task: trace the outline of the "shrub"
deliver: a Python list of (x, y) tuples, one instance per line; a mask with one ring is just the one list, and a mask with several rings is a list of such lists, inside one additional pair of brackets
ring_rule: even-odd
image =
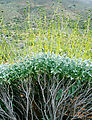
[(1, 104), (0, 112), (1, 118), (10, 119), (14, 118), (16, 120), (23, 120), (21, 119), (30, 120), (37, 120), (35, 119), (42, 120), (40, 119), (47, 120), (59, 120), (74, 119), (78, 118), (82, 119), (86, 119), (92, 115), (92, 63), (89, 61), (84, 61), (77, 59), (71, 59), (65, 56), (61, 56), (45, 54), (40, 54), (42, 55), (36, 55), (34, 56), (30, 59), (25, 59), (20, 62), (13, 65), (1, 65), (0, 68), (0, 79), (1, 84), (0, 85), (0, 92), (1, 90), (0, 97), (0, 106)]
[(21, 59), (21, 62), (20, 62), (13, 64), (1, 64), (0, 67), (0, 82), (6, 81), (8, 83), (12, 83), (10, 82), (16, 81), (20, 78), (26, 77), (27, 75), (32, 74), (30, 75), (35, 75), (35, 76), (40, 73), (41, 74), (43, 74), (45, 72), (51, 75), (53, 74), (54, 75), (59, 75), (62, 79), (65, 75), (68, 79), (69, 77), (71, 80), (75, 79), (79, 81), (79, 83), (86, 81), (91, 81), (92, 79), (92, 62), (89, 60), (84, 60), (84, 61), (81, 59), (71, 59), (65, 56), (58, 56), (54, 54), (53, 55), (47, 54), (42, 54), (41, 52), (41, 54), (33, 56), (33, 57), (30, 58), (32, 59), (27, 58), (25, 59)]

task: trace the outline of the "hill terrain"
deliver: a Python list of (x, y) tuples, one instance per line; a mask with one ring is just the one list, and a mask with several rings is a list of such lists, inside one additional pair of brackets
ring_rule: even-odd
[[(27, 0), (0, 0), (0, 16), (2, 15), (2, 11), (1, 13), (2, 9), (4, 11), (3, 15), (5, 19), (5, 21), (14, 21), (16, 19), (20, 19), (20, 20), (24, 19), (23, 16), (23, 11), (26, 6), (27, 6), (26, 1)], [(75, 15), (80, 13), (80, 14), (84, 16), (84, 17), (87, 16), (87, 11), (90, 9), (92, 12), (92, 0), (86, 0), (88, 1), (84, 0), (62, 0), (62, 8), (65, 12), (66, 14), (70, 14), (71, 16), (75, 16)], [(36, 9), (40, 7), (47, 9), (51, 9), (52, 4), (55, 3), (56, 5), (57, 0), (32, 0), (31, 2), (31, 6), (32, 10)]]

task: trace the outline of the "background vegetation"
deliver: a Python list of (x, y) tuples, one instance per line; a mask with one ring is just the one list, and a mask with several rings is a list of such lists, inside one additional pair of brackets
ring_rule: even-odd
[[(86, 22), (83, 22), (81, 25), (81, 16), (79, 15), (72, 18), (70, 17), (72, 16), (66, 16), (66, 14), (62, 8), (61, 10), (61, 3), (58, 2), (57, 4), (54, 4), (50, 10), (51, 11), (44, 10), (46, 9), (39, 8), (35, 11), (35, 10), (32, 11), (34, 12), (30, 14), (31, 8), (30, 3), (26, 3), (28, 4), (28, 8), (27, 6), (24, 11), (24, 16), (25, 18), (23, 23), (21, 24), (19, 19), (19, 24), (17, 24), (18, 22), (15, 23), (13, 27), (14, 28), (7, 26), (7, 23), (4, 23), (4, 18), (2, 14), (1, 23), (1, 47), (0, 46), (1, 52), (0, 54), (1, 58), (0, 58), (2, 62), (2, 59), (7, 62), (7, 60), (10, 61), (12, 61), (17, 58), (18, 60), (18, 57), (23, 56), (32, 55), (33, 53), (37, 53), (42, 52), (46, 53), (50, 52), (51, 54), (54, 53), (58, 55), (59, 54), (63, 55), (64, 54), (72, 58), (76, 56), (76, 58), (79, 58), (80, 57), (84, 59), (87, 58), (87, 59), (92, 58), (92, 41), (91, 16), (91, 11), (89, 11), (88, 16)], [(38, 12), (35, 12), (37, 11), (38, 9)], [(3, 15), (3, 10), (2, 13)]]

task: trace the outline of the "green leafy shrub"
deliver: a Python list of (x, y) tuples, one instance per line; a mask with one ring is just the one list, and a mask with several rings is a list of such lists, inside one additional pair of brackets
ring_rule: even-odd
[(53, 74), (54, 75), (60, 75), (63, 79), (63, 76), (67, 76), (65, 77), (72, 79), (70, 80), (74, 79), (79, 81), (79, 83), (86, 81), (91, 81), (92, 79), (92, 62), (89, 61), (91, 60), (84, 60), (84, 61), (81, 59), (71, 59), (65, 56), (59, 56), (52, 54), (54, 55), (46, 54), (48, 55), (44, 54), (38, 54), (40, 55), (36, 55), (30, 58), (22, 59), (21, 62), (17, 62), (13, 64), (1, 64), (0, 67), (0, 83), (3, 83), (5, 81), (6, 83), (10, 83), (16, 80), (16, 81), (21, 78), (25, 77), (30, 74), (31, 75), (35, 75), (35, 76), (40, 73), (41, 73), (41, 74), (45, 72), (51, 75)]
[[(27, 120), (31, 118), (32, 118), (32, 120), (36, 119), (40, 120), (43, 119), (47, 120), (51, 119), (56, 120), (64, 120), (72, 118), (75, 119), (75, 118), (79, 118), (83, 119), (87, 117), (92, 114), (92, 64), (91, 62), (87, 60), (83, 61), (82, 59), (71, 59), (65, 56), (58, 56), (54, 54), (53, 55), (47, 54), (42, 54), (42, 53), (29, 58), (21, 59), (21, 62), (17, 62), (13, 64), (1, 64), (0, 67), (0, 92), (1, 90), (0, 96), (1, 114), (0, 112), (1, 117), (15, 119), (15, 120), (20, 119), (20, 120), (24, 119)], [(8, 112), (12, 110), (11, 114)]]

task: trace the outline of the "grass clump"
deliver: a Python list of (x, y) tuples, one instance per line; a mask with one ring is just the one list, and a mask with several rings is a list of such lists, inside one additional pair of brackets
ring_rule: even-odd
[(69, 57), (72, 58), (74, 57), (79, 58), (81, 57), (83, 59), (92, 59), (92, 31), (90, 28), (90, 23), (91, 19), (89, 16), (84, 29), (81, 29), (80, 26), (80, 16), (76, 18), (78, 19), (76, 20), (72, 20), (71, 18), (67, 17), (64, 16), (64, 13), (59, 6), (59, 3), (56, 8), (52, 14), (48, 15), (45, 10), (41, 9), (39, 10), (38, 15), (36, 12), (36, 18), (34, 15), (30, 15), (30, 4), (28, 4), (28, 8), (26, 9), (25, 10), (25, 19), (26, 17), (25, 23), (23, 29), (18, 29), (20, 28), (16, 25), (15, 30), (12, 30), (6, 29), (3, 19), (1, 19), (1, 23), (0, 42), (1, 46), (0, 47), (0, 58), (1, 62), (5, 62), (3, 61), (10, 62), (8, 61), (12, 62), (14, 59), (18, 59), (18, 57), (23, 56), (29, 55), (30, 56), (36, 53), (38, 54), (40, 52), (46, 53), (50, 52), (50, 54), (54, 53), (61, 56), (65, 54)]

